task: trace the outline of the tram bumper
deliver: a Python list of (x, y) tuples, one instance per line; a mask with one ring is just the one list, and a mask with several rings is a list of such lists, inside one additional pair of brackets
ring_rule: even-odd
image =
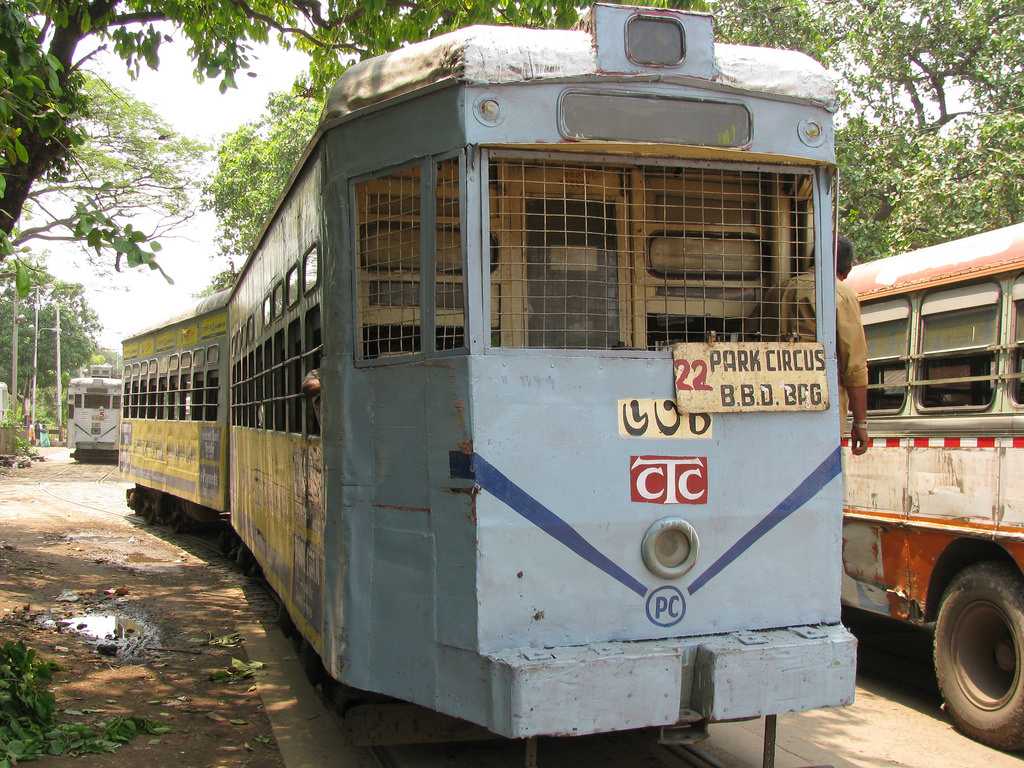
[(674, 724), (693, 711), (710, 722), (734, 720), (850, 704), (854, 699), (856, 640), (842, 625), (824, 625), (656, 641), (612, 642), (575, 647), (513, 649), (488, 656), (492, 682), (492, 722), (484, 725), (502, 735), (513, 738), (557, 734), (581, 734)]

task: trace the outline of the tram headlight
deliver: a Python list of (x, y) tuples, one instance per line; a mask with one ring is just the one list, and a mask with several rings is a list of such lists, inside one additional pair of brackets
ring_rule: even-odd
[(655, 575), (667, 579), (678, 578), (690, 570), (696, 562), (699, 551), (699, 540), (696, 530), (685, 520), (675, 517), (665, 517), (655, 522), (647, 529), (641, 544), (642, 558), (647, 568)]

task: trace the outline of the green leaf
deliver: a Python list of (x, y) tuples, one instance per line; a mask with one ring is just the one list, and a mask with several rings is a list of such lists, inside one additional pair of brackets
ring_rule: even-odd
[(16, 290), (21, 299), (28, 295), (31, 285), (31, 281), (29, 269), (25, 263), (18, 258), (15, 262), (15, 274)]

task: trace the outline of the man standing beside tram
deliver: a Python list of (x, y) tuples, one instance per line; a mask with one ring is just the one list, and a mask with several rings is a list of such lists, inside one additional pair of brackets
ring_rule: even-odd
[[(840, 388), (840, 411), (842, 420), (850, 410), (853, 417), (850, 438), (851, 451), (856, 456), (866, 452), (869, 442), (867, 419), (867, 387), (868, 383), (867, 348), (858, 299), (854, 291), (843, 282), (852, 268), (854, 259), (853, 243), (847, 238), (841, 235), (838, 239), (836, 262), (836, 311), (837, 357)], [(816, 323), (815, 280), (813, 272), (806, 272), (788, 279), (778, 290), (778, 302), (780, 307), (779, 336), (811, 341), (816, 340)]]

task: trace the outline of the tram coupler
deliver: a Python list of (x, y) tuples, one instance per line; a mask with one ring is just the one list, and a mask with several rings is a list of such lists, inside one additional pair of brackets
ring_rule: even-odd
[(658, 743), (665, 746), (683, 746), (697, 743), (708, 738), (708, 722), (701, 714), (691, 710), (681, 710), (680, 719), (676, 724), (669, 726), (662, 726), (659, 734)]

